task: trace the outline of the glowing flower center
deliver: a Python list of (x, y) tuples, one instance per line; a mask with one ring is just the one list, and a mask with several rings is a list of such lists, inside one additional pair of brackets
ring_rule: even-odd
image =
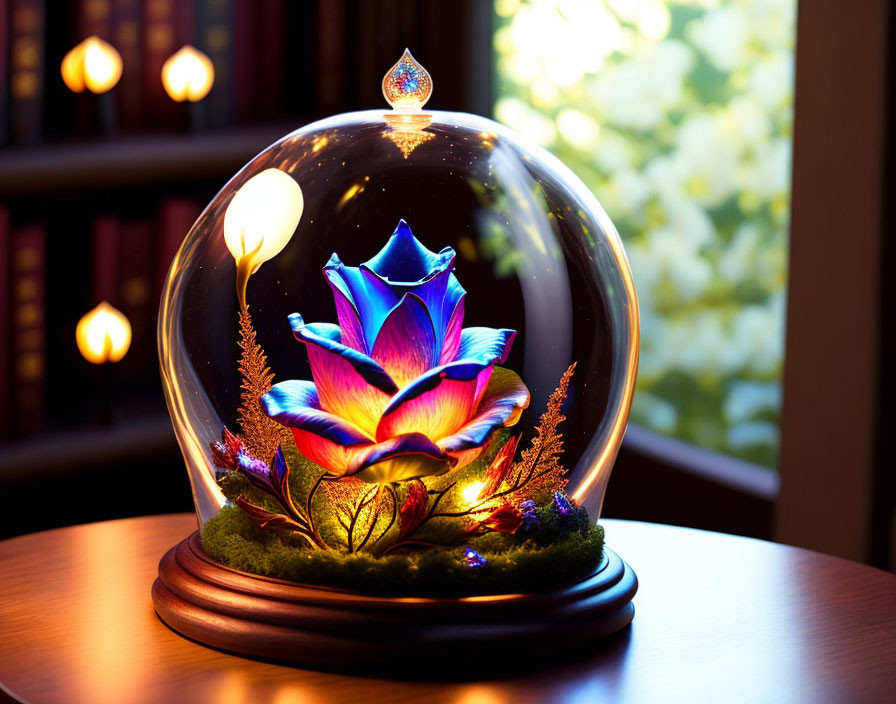
[(477, 501), (481, 492), (485, 485), (485, 483), (481, 481), (477, 481), (466, 487), (462, 492), (463, 499), (468, 504), (472, 504)]

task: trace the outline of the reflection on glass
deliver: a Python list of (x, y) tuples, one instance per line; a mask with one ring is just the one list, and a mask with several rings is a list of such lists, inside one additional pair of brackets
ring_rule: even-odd
[[(221, 562), (266, 575), (286, 536), (288, 561), (275, 561), (281, 578), (404, 595), (430, 594), (449, 588), (462, 595), (527, 591), (556, 578), (572, 581), (595, 569), (601, 556), (602, 532), (594, 526), (628, 415), (637, 364), (638, 314), (632, 279), (617, 233), (596, 199), (567, 168), (547, 152), (489, 119), (434, 110), (414, 129), (430, 137), (405, 153), (390, 138), (412, 128), (376, 110), (333, 117), (298, 130), (261, 153), (232, 179), (200, 217), (174, 260), (163, 295), (159, 334), (163, 378), (174, 425), (189, 469), (206, 552)], [(547, 554), (565, 569), (522, 569)], [(440, 555), (437, 570), (415, 569), (428, 551)], [(357, 559), (371, 560), (376, 569), (356, 571)], [(504, 581), (485, 581), (490, 563)]]
[[(494, 38), (498, 61), (499, 95), (495, 108), (497, 118), (555, 152), (598, 195), (623, 236), (639, 293), (643, 328), (640, 372), (631, 419), (655, 430), (772, 467), (777, 461), (791, 151), (795, 0), (498, 0), (495, 5), (500, 22)], [(502, 254), (515, 257), (511, 247)]]

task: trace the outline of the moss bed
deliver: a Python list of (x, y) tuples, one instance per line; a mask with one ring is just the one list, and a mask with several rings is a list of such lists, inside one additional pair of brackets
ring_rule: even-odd
[(216, 561), (239, 570), (296, 582), (363, 592), (370, 595), (448, 597), (541, 591), (576, 582), (591, 574), (601, 562), (604, 538), (603, 528), (590, 522), (582, 510), (572, 531), (568, 525), (558, 525), (547, 509), (542, 516), (544, 527), (537, 540), (511, 543), (506, 536), (490, 534), (473, 538), (468, 543), (487, 561), (483, 566), (471, 567), (465, 561), (465, 546), (420, 550), (405, 550), (379, 557), (364, 552), (347, 554), (340, 551), (311, 549), (283, 534), (258, 528), (242, 511), (233, 506), (227, 506), (203, 526), (201, 533), (203, 548)]

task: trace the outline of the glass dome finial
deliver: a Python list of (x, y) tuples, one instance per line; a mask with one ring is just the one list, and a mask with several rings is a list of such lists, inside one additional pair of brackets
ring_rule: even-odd
[(382, 89), (384, 97), (394, 110), (404, 112), (419, 112), (431, 96), (433, 88), (432, 78), (428, 72), (411, 54), (406, 48), (401, 57), (385, 75), (382, 82)]

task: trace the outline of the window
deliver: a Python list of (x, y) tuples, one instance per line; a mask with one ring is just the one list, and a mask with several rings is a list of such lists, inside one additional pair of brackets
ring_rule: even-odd
[(639, 293), (642, 318), (641, 368), (631, 421), (680, 439), (768, 466), (776, 466), (778, 451), (790, 195), (795, 0), (497, 0), (494, 44), (497, 57), (497, 118), (551, 150), (572, 168), (598, 196), (625, 241)]

